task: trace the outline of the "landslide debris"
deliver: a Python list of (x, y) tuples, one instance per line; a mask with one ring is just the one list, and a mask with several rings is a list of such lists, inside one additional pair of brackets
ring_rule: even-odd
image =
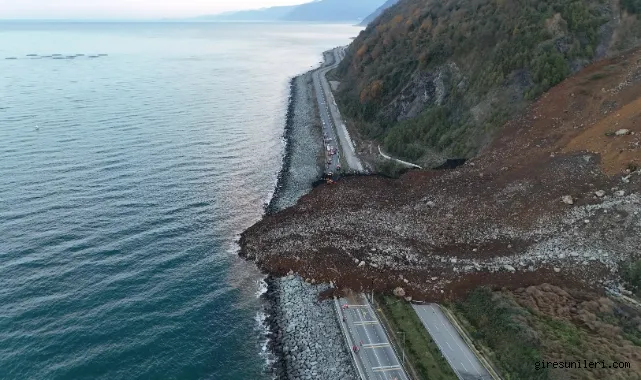
[[(412, 299), (437, 300), (457, 298), (480, 285), (515, 288), (546, 283), (562, 286), (603, 289), (619, 280), (619, 262), (632, 260), (641, 256), (641, 176), (636, 168), (641, 164), (641, 130), (634, 105), (641, 97), (641, 52), (637, 49), (611, 59), (600, 61), (565, 81), (544, 95), (519, 117), (507, 123), (499, 136), (476, 158), (456, 169), (448, 171), (413, 171), (394, 181), (375, 176), (345, 178), (336, 185), (321, 185), (304, 197), (293, 207), (267, 217), (246, 231), (241, 238), (241, 254), (255, 261), (263, 270), (280, 275), (293, 271), (305, 278), (334, 283), (357, 290), (366, 289), (390, 290), (399, 287)], [(631, 133), (618, 136), (608, 132), (628, 128)]]

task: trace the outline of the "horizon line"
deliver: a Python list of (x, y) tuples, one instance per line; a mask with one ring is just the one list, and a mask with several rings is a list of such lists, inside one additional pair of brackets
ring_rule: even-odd
[(42, 22), (61, 23), (65, 22), (86, 23), (121, 23), (125, 22), (136, 23), (273, 23), (306, 24), (348, 24), (361, 20), (341, 21), (307, 21), (285, 20), (236, 20), (214, 19), (204, 19), (201, 16), (178, 19), (120, 19), (115, 18), (103, 19), (93, 19), (89, 18), (83, 19), (80, 18), (76, 19), (72, 18), (68, 19), (57, 18), (51, 19), (42, 18), (24, 19), (0, 19), (0, 23)]

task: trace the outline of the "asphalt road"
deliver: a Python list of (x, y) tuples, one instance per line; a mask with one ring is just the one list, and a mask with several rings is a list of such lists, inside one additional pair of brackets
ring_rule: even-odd
[(327, 171), (335, 172), (341, 154), (343, 154), (348, 167), (342, 169), (350, 169), (356, 171), (363, 171), (363, 167), (356, 154), (354, 146), (335, 102), (329, 83), (326, 78), (326, 73), (337, 66), (340, 61), (344, 56), (344, 48), (340, 47), (333, 50), (334, 58), (333, 64), (325, 64), (321, 69), (314, 71), (313, 80), (321, 118), (323, 125), (323, 132), (331, 139), (329, 142), (332, 148), (337, 148), (339, 152), (326, 167)]
[[(321, 71), (323, 76), (327, 69), (326, 68), (322, 68), (315, 71), (313, 75), (313, 81), (321, 120), (324, 139), (325, 163), (325, 173), (337, 173), (337, 168), (340, 164), (340, 149), (338, 149), (338, 144), (332, 118), (327, 103), (326, 97), (321, 84)], [(337, 149), (337, 153), (333, 155), (328, 155), (328, 145), (330, 149)], [(323, 66), (326, 67), (334, 67), (332, 66)]]
[(441, 352), (455, 372), (459, 379), (464, 380), (487, 380), (492, 378), (488, 371), (481, 364), (437, 305), (433, 304), (425, 305), (412, 305), (424, 326), (437, 344)]
[(339, 302), (341, 306), (348, 305), (348, 307), (340, 309), (342, 321), (347, 330), (354, 345), (358, 346), (359, 350), (355, 356), (367, 379), (372, 380), (409, 380), (403, 369), (395, 352), (391, 346), (387, 336), (372, 308), (362, 295), (356, 295), (349, 298), (341, 298)]

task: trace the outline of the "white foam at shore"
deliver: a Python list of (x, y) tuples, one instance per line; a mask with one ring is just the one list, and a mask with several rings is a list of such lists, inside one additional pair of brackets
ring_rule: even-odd
[(267, 314), (263, 311), (258, 311), (254, 319), (257, 324), (257, 328), (261, 333), (262, 338), (260, 344), (260, 351), (259, 356), (264, 359), (264, 368), (269, 368), (276, 362), (276, 358), (272, 352), (269, 348), (270, 338), (269, 339), (270, 329), (267, 323)]
[(268, 291), (268, 285), (266, 281), (266, 277), (263, 277), (263, 278), (257, 281), (257, 286), (258, 288), (256, 292), (256, 298), (260, 298), (263, 295)]
[[(267, 207), (271, 201), (275, 193), (275, 191), (270, 191), (265, 199), (263, 203), (264, 206)], [(277, 182), (277, 181), (278, 180), (274, 181)], [(275, 185), (274, 188), (276, 187)]]

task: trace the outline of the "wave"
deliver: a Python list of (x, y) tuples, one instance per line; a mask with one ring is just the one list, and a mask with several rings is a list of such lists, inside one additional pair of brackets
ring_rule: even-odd
[(266, 370), (272, 367), (277, 360), (270, 347), (271, 340), (270, 335), (270, 327), (268, 321), (268, 317), (265, 311), (258, 311), (254, 319), (257, 325), (257, 329), (259, 330), (261, 335), (260, 348), (259, 356), (264, 360), (264, 367)]
[(265, 294), (267, 293), (268, 289), (268, 285), (266, 281), (266, 277), (263, 277), (263, 278), (257, 281), (257, 285), (256, 298), (260, 298)]

